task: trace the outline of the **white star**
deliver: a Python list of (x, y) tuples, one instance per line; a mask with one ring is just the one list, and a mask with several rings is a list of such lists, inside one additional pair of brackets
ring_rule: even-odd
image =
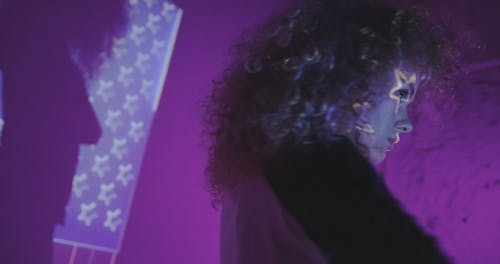
[(144, 0), (144, 1), (146, 4), (148, 8), (150, 8), (158, 1), (156, 0)]
[(114, 92), (113, 92), (112, 88), (114, 84), (113, 81), (108, 81), (100, 79), (99, 81), (98, 79), (98, 87), (96, 91), (96, 95), (100, 97), (106, 104), (110, 98), (114, 96)]
[(91, 166), (91, 171), (96, 173), (100, 179), (104, 177), (106, 172), (110, 170), (110, 166), (107, 164), (109, 160), (109, 156), (107, 155), (102, 156), (96, 155), (94, 158), (94, 163), (92, 167)]
[(110, 151), (111, 154), (115, 155), (115, 157), (119, 160), (121, 160), (123, 157), (128, 151), (125, 146), (127, 142), (127, 140), (126, 138), (116, 139), (117, 138), (113, 139), (113, 145)]
[(137, 57), (135, 63), (136, 68), (138, 68), (140, 72), (144, 74), (150, 67), (150, 63), (146, 63), (150, 60), (150, 56), (151, 55), (139, 52), (138, 51)]
[(161, 54), (160, 55), (161, 50), (162, 50), (165, 48), (166, 44), (164, 41), (162, 41), (154, 39), (152, 43), (152, 48), (151, 46), (150, 53), (153, 54), (156, 58), (160, 58)]
[(128, 132), (128, 136), (132, 138), (136, 143), (143, 137), (145, 133), (143, 129), (144, 125), (145, 124), (141, 121), (137, 122), (133, 121), (131, 121), (130, 126), (130, 128)]
[(135, 24), (133, 24), (132, 27), (129, 37), (138, 47), (142, 45), (142, 44), (145, 40), (144, 34), (146, 29), (142, 26), (139, 26)]
[(72, 191), (75, 193), (76, 197), (81, 198), (82, 195), (84, 191), (89, 190), (89, 186), (86, 182), (87, 178), (88, 178), (86, 173), (81, 173), (83, 174), (78, 174), (74, 176), (72, 184)]
[(121, 211), (120, 209), (116, 209), (112, 211), (111, 210), (107, 210), (106, 215), (106, 219), (103, 226), (109, 228), (111, 232), (115, 232), (117, 228), (117, 226), (122, 224), (123, 222), (124, 221), (120, 218), (121, 212)]
[(122, 165), (120, 163), (119, 167), (119, 171), (117, 177), (116, 175), (116, 180), (121, 182), (125, 188), (127, 186), (129, 181), (130, 181), (134, 178), (131, 172), (132, 168), (132, 164)]
[(152, 95), (152, 89), (154, 82), (151, 80), (149, 80), (143, 79), (141, 85), (140, 91), (139, 92), (145, 97), (143, 98), (149, 99)]
[(135, 80), (129, 76), (133, 73), (133, 68), (131, 67), (120, 66), (119, 71), (119, 73), (117, 79), (123, 86), (127, 87)]
[(120, 118), (122, 113), (120, 110), (112, 111), (114, 110), (108, 110), (106, 120), (104, 121), (104, 125), (107, 126), (114, 132), (122, 125), (122, 122)]
[(173, 10), (174, 12), (176, 8), (174, 4), (168, 2), (164, 2), (163, 5), (161, 13), (162, 16), (166, 18), (167, 22), (169, 22), (172, 20), (172, 16), (171, 14)]
[(148, 20), (146, 24), (146, 26), (151, 32), (154, 35), (159, 31), (160, 27), (159, 23), (161, 19), (162, 18), (158, 15), (156, 15), (149, 13), (148, 16)]
[(100, 187), (100, 192), (97, 199), (101, 201), (107, 206), (109, 206), (112, 200), (116, 198), (118, 196), (117, 195), (114, 191), (115, 185), (114, 183), (110, 183), (108, 184), (101, 184)]
[(80, 212), (78, 216), (77, 215), (77, 220), (84, 222), (85, 226), (90, 226), (95, 219), (98, 218), (98, 214), (94, 211), (96, 207), (97, 206), (95, 202), (91, 202), (93, 203), (86, 204), (84, 203), (80, 204)]
[(139, 98), (139, 96), (138, 95), (134, 95), (126, 94), (125, 97), (125, 101), (123, 105), (123, 109), (127, 111), (131, 116), (135, 114), (135, 113), (139, 108), (138, 102)]
[(127, 49), (123, 47), (115, 46), (113, 46), (112, 51), (113, 54), (115, 58), (119, 59), (125, 55), (127, 54)]

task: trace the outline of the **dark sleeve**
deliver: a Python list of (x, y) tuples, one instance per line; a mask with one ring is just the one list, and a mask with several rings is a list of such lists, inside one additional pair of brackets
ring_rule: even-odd
[(267, 178), (281, 203), (302, 226), (311, 239), (324, 250), (332, 254), (332, 263), (427, 263), (449, 263), (437, 247), (433, 238), (425, 234), (410, 216), (403, 211), (396, 200), (390, 195), (372, 167), (359, 153), (349, 141), (345, 140), (330, 146), (311, 146), (308, 150), (298, 154), (289, 151), (281, 161), (274, 161), (268, 164)]

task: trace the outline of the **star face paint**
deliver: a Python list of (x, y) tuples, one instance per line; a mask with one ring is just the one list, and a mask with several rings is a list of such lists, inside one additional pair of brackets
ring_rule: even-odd
[(412, 125), (408, 117), (407, 108), (415, 96), (419, 87), (428, 79), (426, 75), (418, 76), (417, 72), (410, 72), (404, 71), (399, 68), (395, 68), (392, 73), (391, 84), (386, 91), (374, 106), (361, 113), (359, 124), (356, 128), (359, 132), (358, 143), (365, 147), (368, 157), (372, 163), (380, 163), (385, 157), (385, 153), (391, 149), (392, 145), (398, 142), (400, 133), (409, 133), (412, 129)]
[(397, 105), (395, 111), (397, 113), (399, 109), (400, 103), (410, 103), (413, 98), (416, 92), (416, 85), (415, 87), (417, 77), (415, 73), (412, 73), (408, 76), (403, 73), (398, 67), (394, 71), (394, 77), (396, 81), (396, 86), (389, 91), (389, 97), (396, 101)]

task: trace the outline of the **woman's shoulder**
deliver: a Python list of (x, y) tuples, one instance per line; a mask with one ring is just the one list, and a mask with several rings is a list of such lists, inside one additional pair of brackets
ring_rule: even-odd
[(237, 186), (224, 192), (221, 225), (221, 263), (298, 263), (326, 263), (326, 258), (318, 247), (310, 240), (296, 220), (284, 210), (265, 178), (260, 177), (242, 179)]

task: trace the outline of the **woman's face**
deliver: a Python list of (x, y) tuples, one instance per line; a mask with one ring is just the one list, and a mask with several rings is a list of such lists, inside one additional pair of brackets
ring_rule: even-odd
[(400, 133), (409, 133), (412, 129), (412, 125), (408, 117), (407, 109), (414, 97), (417, 91), (417, 87), (419, 87), (425, 76), (418, 76), (415, 72), (407, 71), (403, 71), (396, 67), (391, 75), (388, 88), (381, 96), (372, 107), (363, 112), (360, 117), (360, 124), (357, 128), (360, 132), (358, 143), (365, 147), (367, 152), (368, 157), (372, 163), (378, 163), (384, 160), (386, 152), (390, 150), (392, 145), (398, 142)]

